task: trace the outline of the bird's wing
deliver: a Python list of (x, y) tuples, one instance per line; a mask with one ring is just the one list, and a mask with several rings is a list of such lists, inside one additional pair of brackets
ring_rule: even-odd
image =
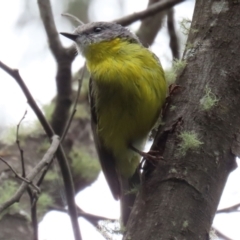
[(114, 157), (110, 151), (103, 146), (102, 142), (99, 138), (97, 131), (98, 120), (97, 111), (95, 104), (95, 99), (93, 91), (93, 81), (91, 78), (89, 81), (89, 97), (91, 113), (91, 123), (94, 140), (98, 154), (101, 166), (106, 179), (113, 195), (116, 200), (120, 199), (121, 193), (120, 183), (119, 181), (114, 162)]

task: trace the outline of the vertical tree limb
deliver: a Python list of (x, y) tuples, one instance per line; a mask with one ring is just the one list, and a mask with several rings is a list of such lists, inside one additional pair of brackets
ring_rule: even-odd
[(61, 136), (67, 120), (72, 101), (71, 97), (72, 91), (71, 80), (72, 76), (71, 71), (71, 65), (75, 57), (75, 48), (64, 48), (61, 43), (59, 37), (54, 21), (53, 16), (51, 5), (49, 0), (38, 0), (39, 9), (43, 24), (47, 35), (50, 48), (56, 60), (57, 64), (56, 84), (57, 88), (56, 105), (53, 114), (52, 121), (52, 125), (55, 133)]
[(180, 57), (179, 43), (175, 28), (174, 19), (174, 9), (172, 8), (168, 11), (167, 16), (167, 26), (170, 39), (170, 43), (169, 44), (172, 54), (173, 60), (175, 59), (179, 59)]

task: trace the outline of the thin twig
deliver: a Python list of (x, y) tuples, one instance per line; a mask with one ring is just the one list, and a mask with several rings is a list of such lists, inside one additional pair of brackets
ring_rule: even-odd
[(77, 110), (77, 106), (80, 93), (82, 85), (82, 83), (84, 76), (86, 68), (86, 63), (85, 63), (82, 69), (81, 75), (79, 80), (78, 81), (78, 86), (77, 95), (73, 106), (73, 110), (71, 115), (70, 116), (65, 128), (61, 137), (61, 142), (63, 142), (66, 135), (68, 131), (74, 116)]
[(46, 174), (50, 168), (54, 160), (53, 158), (53, 161), (43, 170), (41, 175), (36, 184), (38, 186), (40, 186), (42, 183)]
[[(62, 174), (65, 190), (70, 218), (71, 218), (74, 235), (76, 240), (82, 240), (79, 228), (78, 219), (75, 203), (75, 194), (73, 182), (71, 174), (69, 165), (62, 147), (61, 144), (60, 144), (56, 154)], [(21, 88), (27, 99), (29, 104), (37, 116), (47, 135), (50, 139), (51, 139), (54, 134), (54, 132), (41, 111), (34, 100), (32, 96), (21, 77), (19, 74), (18, 70), (12, 69), (0, 61), (0, 68), (1, 68), (14, 78)]]
[(0, 61), (0, 68), (1, 68), (16, 80), (16, 81), (22, 90), (27, 99), (28, 103), (33, 110), (37, 116), (46, 133), (50, 138), (54, 135), (51, 127), (47, 121), (45, 117), (37, 105), (31, 94), (28, 89), (20, 75), (18, 70), (16, 69), (12, 69)]
[(215, 228), (213, 228), (215, 232), (215, 234), (219, 237), (224, 240), (233, 240), (233, 239), (228, 237), (228, 236), (225, 235), (221, 232)]
[(28, 179), (19, 175), (9, 163), (1, 157), (0, 156), (0, 160), (8, 166), (10, 170), (14, 173), (15, 177), (19, 179), (27, 184), (31, 185), (32, 187), (36, 189), (36, 191), (40, 192), (40, 189), (35, 185)]
[(21, 123), (24, 119), (27, 113), (27, 110), (26, 110), (23, 116), (20, 120), (17, 126), (16, 135), (16, 143), (18, 147), (20, 154), (21, 163), (22, 169), (22, 177), (24, 178), (26, 176), (25, 169), (24, 158), (24, 154), (23, 150), (20, 145), (19, 136), (19, 130)]
[[(101, 231), (99, 223), (99, 221), (105, 221), (113, 223), (117, 221), (117, 219), (106, 218), (106, 217), (96, 215), (84, 212), (81, 208), (77, 206), (78, 216), (81, 217), (85, 218), (88, 221), (95, 227), (96, 227), (103, 236), (105, 238), (111, 240), (109, 239), (113, 239), (108, 236), (108, 234), (106, 237), (106, 232), (102, 231)], [(67, 213), (66, 212), (68, 211), (65, 208), (57, 206), (50, 206), (49, 210), (54, 210)]]
[(54, 156), (59, 146), (60, 140), (59, 142), (59, 137), (56, 135), (54, 135), (52, 139), (52, 143), (50, 147), (43, 157), (41, 161), (36, 165), (26, 177), (27, 180), (28, 178), (28, 182), (23, 181), (22, 183), (14, 195), (6, 202), (1, 205), (0, 206), (0, 213), (4, 210), (9, 207), (16, 202), (18, 202), (20, 199), (23, 193), (24, 193), (28, 186), (45, 166), (46, 166), (50, 163)]
[[(37, 207), (36, 202), (37, 204), (37, 199), (34, 197), (39, 194), (34, 194), (34, 193), (28, 184), (27, 188), (27, 192), (30, 200), (31, 206), (31, 218), (33, 229), (33, 238), (34, 240), (38, 240), (38, 229), (37, 212)], [(23, 116), (19, 122), (17, 126), (16, 137), (16, 143), (20, 152), (21, 163), (22, 167), (22, 177), (25, 178), (26, 176), (25, 170), (24, 155), (23, 149), (21, 147), (19, 138), (19, 134), (20, 126), (25, 117), (27, 113), (27, 111), (26, 110)], [(38, 188), (39, 186), (32, 183), (31, 182), (31, 186), (33, 186), (37, 191), (37, 193), (40, 193), (40, 188)], [(25, 182), (27, 182), (28, 183), (26, 178)]]
[(153, 4), (146, 9), (146, 10), (132, 14), (129, 15), (122, 18), (117, 19), (112, 22), (115, 22), (121, 24), (122, 26), (126, 26), (136, 21), (141, 19), (141, 20), (151, 16), (161, 11), (166, 10), (180, 3), (186, 1), (184, 0), (165, 0), (167, 1), (160, 2)]
[(218, 210), (217, 211), (216, 213), (218, 214), (221, 213), (225, 213), (238, 212), (239, 211), (238, 208), (240, 207), (240, 203), (236, 204), (232, 206)]
[[(87, 213), (81, 209), (82, 208), (77, 207), (78, 216), (81, 217), (82, 217), (89, 221), (93, 226), (98, 227), (98, 221), (107, 221), (114, 222), (118, 220), (114, 219), (108, 218), (101, 216), (96, 215), (88, 213)], [(55, 210), (63, 212), (67, 212), (67, 210), (65, 208), (57, 206), (52, 206), (48, 209), (53, 210)]]
[[(40, 188), (36, 185), (24, 178), (26, 177), (24, 158), (23, 151), (23, 150), (20, 145), (19, 135), (19, 131), (21, 123), (24, 119), (27, 113), (27, 111), (26, 110), (23, 116), (20, 120), (17, 126), (16, 135), (16, 143), (20, 152), (21, 163), (22, 169), (22, 176), (21, 180), (24, 181), (29, 184), (27, 187), (27, 192), (30, 200), (31, 206), (31, 219), (33, 228), (34, 236), (34, 240), (38, 240), (38, 227), (36, 227), (37, 217), (37, 206), (33, 207), (32, 204), (34, 200), (33, 195), (34, 195), (32, 190), (29, 185), (33, 186), (37, 191), (39, 194), (40, 192)], [(14, 170), (9, 164), (8, 166), (12, 169), (10, 170), (14, 171)], [(18, 177), (18, 175), (16, 175), (16, 172), (14, 172), (16, 177)]]

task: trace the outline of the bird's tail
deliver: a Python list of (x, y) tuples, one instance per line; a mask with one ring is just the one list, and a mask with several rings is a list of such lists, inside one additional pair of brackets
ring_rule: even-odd
[(140, 183), (140, 177), (139, 170), (137, 169), (132, 177), (128, 179), (121, 177), (120, 181), (121, 183), (121, 196), (120, 200), (121, 208), (121, 220), (124, 227), (127, 225), (127, 222), (132, 209), (133, 205), (135, 201), (136, 196), (138, 192)]

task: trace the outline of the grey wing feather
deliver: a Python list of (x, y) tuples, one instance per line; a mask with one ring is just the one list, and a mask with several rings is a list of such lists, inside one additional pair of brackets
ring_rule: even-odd
[(89, 81), (89, 97), (91, 113), (91, 123), (94, 140), (99, 158), (102, 169), (109, 186), (114, 197), (117, 201), (120, 198), (121, 194), (121, 190), (117, 172), (116, 171), (114, 161), (114, 157), (112, 153), (107, 149), (104, 147), (97, 133), (97, 128), (98, 120), (97, 113), (95, 105), (95, 101), (93, 91), (93, 81), (91, 78)]

